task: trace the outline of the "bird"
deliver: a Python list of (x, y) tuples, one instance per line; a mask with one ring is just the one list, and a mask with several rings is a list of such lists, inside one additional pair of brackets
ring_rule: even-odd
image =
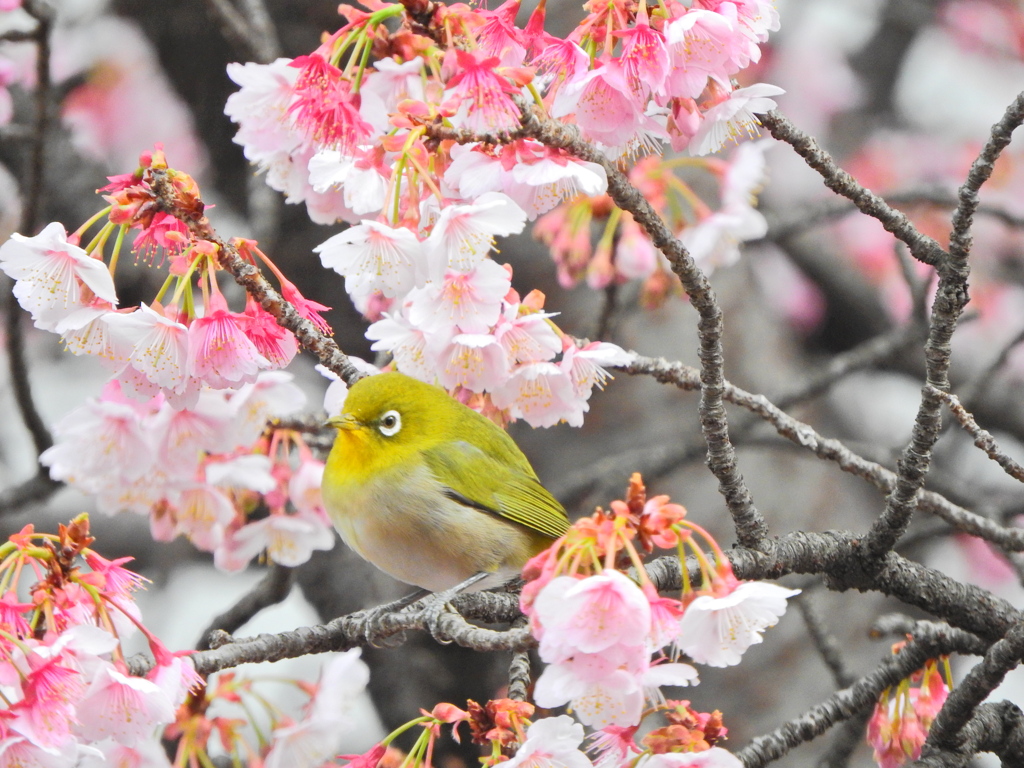
[(325, 508), (344, 542), (364, 559), (397, 580), (449, 598), (460, 590), (475, 591), (502, 585), (519, 574), (525, 562), (568, 531), (569, 523), (564, 508), (542, 485), (527, 458), (504, 429), (435, 386), (395, 371), (366, 376), (350, 387), (340, 414), (327, 421), (338, 430), (325, 466), (322, 489)]

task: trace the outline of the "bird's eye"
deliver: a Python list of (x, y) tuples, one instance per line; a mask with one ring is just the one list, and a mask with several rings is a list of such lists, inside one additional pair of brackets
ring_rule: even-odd
[(383, 414), (379, 421), (379, 430), (385, 436), (393, 436), (399, 432), (401, 428), (401, 418), (399, 413), (393, 409)]

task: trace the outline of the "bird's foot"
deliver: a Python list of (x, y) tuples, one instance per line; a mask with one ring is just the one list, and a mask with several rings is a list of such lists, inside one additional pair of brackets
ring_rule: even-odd
[(357, 631), (364, 636), (367, 644), (375, 648), (398, 647), (406, 641), (405, 631), (387, 626), (387, 618), (402, 612), (408, 605), (400, 601), (389, 603), (352, 614), (352, 618), (357, 622)]
[(449, 601), (455, 594), (449, 590), (432, 595), (420, 602), (423, 628), (430, 633), (436, 641), (442, 644), (449, 644), (453, 641), (440, 627), (441, 616), (449, 612), (455, 612)]

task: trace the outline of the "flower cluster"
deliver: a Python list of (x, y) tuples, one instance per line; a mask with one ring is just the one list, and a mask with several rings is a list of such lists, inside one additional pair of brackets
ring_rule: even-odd
[[(520, 233), (527, 222), (582, 194), (599, 199), (582, 205), (607, 207), (605, 167), (516, 134), (524, 108), (579, 127), (582, 137), (614, 160), (655, 150), (662, 141), (700, 156), (743, 134), (756, 135), (756, 112), (773, 108), (774, 86), (733, 87), (732, 76), (760, 57), (760, 45), (779, 24), (773, 6), (764, 0), (667, 2), (652, 8), (623, 0), (596, 8), (563, 40), (545, 32), (543, 2), (522, 27), (515, 25), (520, 0), (509, 0), (495, 10), (428, 3), (420, 13), (407, 15), (404, 5), (373, 2), (364, 10), (341, 8), (348, 22), (308, 55), (266, 64), (231, 64), (227, 73), (241, 88), (228, 99), (225, 112), (239, 127), (235, 140), (290, 202), (305, 202), (313, 221), (353, 225), (317, 247), (324, 265), (341, 273), (354, 304), (375, 323), (368, 333), (376, 350), (391, 352), (402, 372), (443, 386), (500, 422), (523, 417), (536, 426), (581, 422), (596, 377), (574, 374), (578, 349), (533, 303), (510, 290), (510, 274), (488, 258), (496, 238)], [(738, 241), (763, 234), (763, 222), (749, 200), (760, 179), (759, 150), (724, 169), (720, 161), (694, 161), (724, 177), (722, 210), (713, 212), (683, 183), (676, 184), (692, 217), (673, 226), (689, 230), (694, 248), (707, 264), (729, 262)], [(638, 224), (618, 211), (593, 259), (589, 255), (588, 217), (578, 215), (563, 228), (571, 207), (547, 221), (546, 232), (588, 241), (582, 267), (558, 254), (573, 246), (551, 244), (567, 280), (588, 269), (597, 285), (619, 277), (661, 278), (661, 293), (674, 284)], [(609, 346), (591, 352), (585, 367), (622, 363), (625, 354)], [(460, 145), (446, 132), (452, 129), (487, 135)], [(653, 158), (640, 176), (672, 175)], [(619, 240), (620, 264), (612, 266), (612, 240)], [(681, 195), (663, 196), (663, 208), (674, 208)]]
[(102, 394), (71, 412), (55, 425), (56, 444), (43, 453), (40, 461), (51, 469), (51, 476), (97, 497), (99, 509), (112, 514), (123, 510), (149, 515), (154, 539), (168, 541), (183, 533), (200, 549), (213, 552), (216, 565), (226, 570), (239, 570), (264, 549), (271, 560), (291, 567), (306, 561), (314, 550), (331, 549), (335, 540), (319, 493), (323, 468), (297, 432), (283, 427), (266, 428), (268, 421), (295, 413), (306, 400), (286, 372), (269, 372), (236, 391), (201, 389), (192, 408), (174, 408), (161, 393), (142, 403), (125, 396), (116, 378), (107, 385)]
[[(296, 681), (296, 685), (310, 696), (299, 719), (291, 718), (257, 689), (258, 680), (228, 672), (219, 673), (203, 690), (192, 696), (178, 711), (176, 720), (167, 728), (166, 737), (177, 741), (176, 765), (211, 765), (210, 753), (214, 735), (236, 765), (260, 765), (266, 768), (299, 768), (329, 764), (353, 724), (353, 711), (369, 680), (368, 666), (360, 659), (361, 649), (353, 649), (332, 657), (324, 666), (317, 684), (311, 685)], [(229, 714), (240, 705), (247, 714), (259, 708), (269, 713), (270, 721), (265, 733), (257, 728), (255, 743), (246, 722)]]
[[(143, 401), (161, 392), (176, 407), (194, 407), (202, 388), (235, 389), (255, 381), (259, 372), (286, 367), (299, 348), (293, 335), (250, 297), (242, 313), (231, 310), (216, 281), (218, 245), (192, 237), (180, 220), (157, 210), (149, 178), (153, 170), (166, 172), (180, 199), (202, 211), (198, 190), (189, 176), (168, 168), (160, 151), (143, 155), (136, 173), (113, 177), (105, 188), (109, 204), (69, 237), (60, 223), (51, 223), (34, 238), (16, 234), (0, 247), (0, 269), (15, 280), (14, 295), (39, 328), (60, 334), (71, 353), (93, 355), (112, 368), (124, 391)], [(119, 310), (114, 280), (127, 233), (137, 229), (132, 247), (137, 259), (153, 260), (158, 252), (170, 257), (169, 277), (151, 303)], [(244, 258), (262, 260), (280, 279), (283, 294), (306, 316), (326, 330), (327, 326), (318, 313), (328, 308), (305, 299), (254, 244), (243, 240), (238, 247)], [(102, 218), (108, 219), (85, 247), (78, 245), (84, 232)], [(201, 293), (201, 305), (193, 294), (193, 277)], [(109, 264), (104, 261), (105, 249), (113, 237)]]
[[(217, 283), (219, 245), (195, 237), (181, 221), (159, 210), (152, 184), (154, 172), (164, 173), (183, 209), (200, 216), (204, 210), (195, 183), (186, 175), (169, 168), (160, 150), (144, 154), (135, 173), (112, 177), (104, 190), (109, 204), (70, 236), (55, 222), (33, 238), (16, 234), (0, 247), (0, 268), (15, 280), (14, 295), (39, 328), (60, 334), (71, 353), (96, 357), (114, 371), (102, 394), (69, 414), (55, 426), (57, 442), (40, 457), (53, 476), (97, 497), (99, 508), (112, 514), (124, 510), (150, 515), (154, 537), (165, 541), (184, 533), (198, 548), (213, 552), (219, 568), (238, 570), (264, 549), (273, 561), (293, 567), (308, 559), (313, 550), (333, 547), (334, 538), (319, 495), (323, 464), (314, 459), (298, 431), (267, 427), (268, 420), (296, 413), (306, 399), (281, 368), (289, 363), (299, 349), (295, 337), (249, 296), (243, 311), (232, 311)], [(168, 277), (151, 303), (119, 309), (114, 280), (126, 239), (132, 231), (135, 260), (170, 262)], [(253, 242), (241, 240), (235, 246), (243, 259), (264, 264), (277, 278), (284, 298), (322, 330), (329, 330), (319, 313), (328, 308), (306, 299)], [(79, 246), (83, 234), (100, 220), (106, 220), (84, 248)]]
[[(735, 263), (739, 257), (739, 243), (765, 236), (768, 222), (753, 205), (765, 179), (765, 141), (741, 144), (729, 160), (684, 158), (664, 161), (657, 157), (646, 157), (629, 170), (629, 179), (685, 245), (699, 267), (708, 272)], [(679, 286), (669, 265), (631, 214), (616, 208), (605, 194), (567, 201), (538, 219), (533, 234), (550, 248), (561, 284), (569, 288), (583, 278), (595, 290), (630, 280), (643, 280), (641, 302), (653, 307)], [(706, 170), (719, 184), (719, 207), (711, 208), (675, 170)], [(601, 233), (593, 242), (591, 228), (603, 221)]]
[[(674, 655), (684, 651), (694, 662), (722, 667), (737, 664), (749, 646), (762, 641), (761, 632), (776, 623), (785, 610), (787, 599), (799, 593), (773, 584), (737, 581), (720, 547), (702, 528), (685, 518), (686, 510), (663, 496), (648, 499), (638, 474), (633, 476), (626, 500), (613, 502), (609, 513), (599, 509), (592, 517), (581, 519), (549, 549), (533, 558), (523, 571), (528, 581), (520, 601), (538, 643), (540, 656), (548, 664), (536, 684), (535, 699), (539, 706), (552, 707), (568, 703), (582, 722), (598, 728), (635, 726), (642, 717), (648, 692), (662, 685), (696, 685), (697, 670), (660, 652), (670, 644)], [(642, 556), (657, 547), (678, 549), (685, 584), (680, 599), (661, 596), (642, 567)], [(699, 588), (690, 583), (685, 557), (687, 549), (695, 555), (703, 574)], [(639, 583), (623, 574), (620, 569), (634, 565)], [(701, 538), (714, 553), (714, 565), (696, 540)]]
[(482, 706), (470, 700), (465, 711), (448, 703), (437, 704), (431, 712), (399, 727), (365, 754), (349, 756), (348, 768), (378, 768), (394, 738), (414, 727), (422, 728), (420, 736), (402, 764), (411, 768), (430, 768), (434, 745), (443, 725), (452, 725), (452, 738), (459, 740), (458, 726), (464, 722), (468, 725), (473, 743), (490, 748), (488, 754), (480, 759), (485, 768), (501, 765), (507, 768), (625, 768), (632, 766), (651, 768), (740, 768), (740, 760), (716, 744), (727, 737), (720, 712), (702, 713), (692, 709), (687, 701), (665, 701), (644, 713), (665, 723), (637, 739), (638, 727), (609, 727), (591, 733), (586, 747), (583, 725), (567, 715), (531, 720), (534, 704), (507, 699), (496, 699)]
[[(868, 723), (867, 739), (873, 750), (874, 759), (881, 768), (898, 768), (908, 761), (918, 759), (932, 723), (943, 705), (952, 686), (952, 677), (947, 657), (940, 660), (929, 660), (922, 669), (909, 678), (901, 681), (893, 692), (892, 688), (883, 691)], [(895, 653), (904, 643), (898, 643), (892, 648)]]
[[(164, 727), (174, 721), (176, 709), (199, 680), (190, 664), (170, 652), (143, 627), (133, 595), (144, 579), (123, 567), (128, 558), (109, 561), (90, 548), (89, 519), (83, 515), (59, 529), (58, 535), (40, 534), (29, 524), (0, 547), (0, 692), (6, 705), (0, 720), (0, 758), (4, 765), (32, 765), (55, 766), (126, 764), (167, 765), (157, 738)], [(145, 678), (129, 676), (122, 644), (142, 631), (157, 663)], [(19, 592), (29, 595), (28, 603), (19, 601)]]

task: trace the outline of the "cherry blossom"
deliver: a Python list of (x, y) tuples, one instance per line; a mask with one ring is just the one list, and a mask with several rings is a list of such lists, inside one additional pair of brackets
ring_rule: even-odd
[(432, 284), (411, 292), (408, 297), (410, 322), (417, 327), (430, 330), (454, 326), (464, 333), (486, 333), (497, 321), (502, 309), (502, 301), (512, 285), (509, 272), (491, 260), (484, 260), (469, 272), (447, 271), (441, 284)]
[(112, 277), (102, 260), (93, 258), (76, 245), (68, 242), (66, 231), (60, 223), (49, 223), (38, 235), (29, 238), (16, 232), (0, 248), (0, 269), (16, 281), (13, 291), (21, 306), (30, 312), (37, 327), (46, 330), (54, 330), (59, 322), (75, 311), (90, 304), (94, 298), (115, 306), (118, 302)]
[(146, 679), (125, 675), (108, 665), (103, 667), (93, 679), (77, 709), (78, 732), (92, 740), (101, 740), (108, 737), (121, 744), (132, 746), (153, 738), (156, 729), (174, 720), (174, 708), (164, 692), (154, 683)]
[(535, 635), (540, 638), (540, 657), (547, 662), (562, 662), (578, 653), (598, 653), (617, 645), (643, 646), (651, 630), (650, 606), (639, 586), (619, 571), (606, 569), (602, 574), (579, 580), (568, 577), (559, 577), (550, 582), (537, 597), (531, 617)]
[(527, 737), (514, 756), (506, 762), (508, 768), (593, 768), (592, 761), (579, 749), (584, 737), (584, 728), (567, 716), (562, 715), (537, 720), (527, 729)]
[(636, 764), (637, 768), (741, 768), (743, 764), (736, 756), (721, 747), (714, 746), (706, 750), (695, 752), (670, 752), (645, 755)]
[(495, 236), (507, 236), (522, 231), (526, 220), (526, 213), (505, 194), (496, 192), (483, 194), (471, 204), (446, 206), (442, 210), (426, 242), (430, 278), (437, 280), (442, 278), (446, 270), (469, 271), (486, 257), (493, 244)]
[(782, 89), (772, 85), (759, 83), (754, 85), (733, 90), (725, 100), (707, 110), (700, 127), (690, 143), (690, 153), (699, 156), (718, 151), (730, 140), (735, 141), (741, 136), (755, 137), (759, 135), (756, 114), (769, 112), (777, 107), (775, 102), (771, 97), (785, 93)]
[(743, 653), (753, 644), (762, 643), (762, 630), (775, 625), (786, 609), (786, 600), (801, 592), (765, 582), (742, 582), (722, 596), (702, 595), (696, 598), (687, 606), (680, 622), (680, 631), (675, 644), (696, 662), (718, 667), (732, 666), (740, 663)]
[(333, 236), (314, 249), (320, 256), (324, 267), (334, 270), (346, 278), (346, 290), (353, 295), (364, 295), (377, 291), (388, 297), (405, 296), (420, 280), (422, 245), (416, 235), (404, 228), (393, 228), (378, 222), (364, 219), (361, 223)]

